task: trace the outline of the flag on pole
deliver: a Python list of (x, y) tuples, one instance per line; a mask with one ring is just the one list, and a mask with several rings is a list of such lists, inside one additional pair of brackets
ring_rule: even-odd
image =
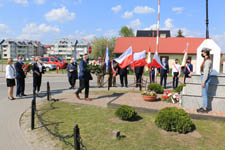
[(146, 61), (146, 52), (144, 49), (144, 51), (136, 53), (133, 54), (133, 61), (131, 65), (131, 66), (134, 70), (135, 67), (142, 67), (146, 65), (147, 64)]
[(109, 67), (109, 61), (110, 63), (109, 56), (109, 52), (108, 45), (106, 48), (105, 57), (106, 71), (108, 71)]
[(158, 52), (159, 46), (159, 35), (160, 21), (160, 0), (158, 0), (158, 14), (157, 27), (157, 33), (156, 46), (156, 52)]
[(148, 56), (147, 61), (147, 65), (149, 69), (151, 66), (151, 51), (149, 46)]
[(121, 56), (115, 59), (115, 61), (119, 63), (120, 68), (122, 68), (122, 69), (131, 64), (132, 61), (133, 63), (133, 58), (132, 47), (130, 46)]
[(164, 66), (162, 65), (158, 55), (158, 52), (155, 52), (153, 59), (150, 65), (151, 66), (157, 68), (164, 68)]
[(181, 66), (185, 66), (188, 54), (189, 43), (187, 43), (186, 48), (184, 51), (184, 55), (183, 60)]
[(74, 47), (75, 54), (74, 55), (74, 59), (76, 63), (77, 61), (77, 49), (76, 49), (78, 42), (78, 40), (76, 40)]

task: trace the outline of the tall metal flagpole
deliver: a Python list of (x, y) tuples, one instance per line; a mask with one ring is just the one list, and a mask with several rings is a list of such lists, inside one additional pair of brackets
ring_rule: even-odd
[(74, 52), (75, 50), (74, 55), (74, 61), (77, 62), (77, 52), (76, 48), (78, 43), (78, 40), (76, 40), (74, 47)]
[(208, 0), (206, 0), (206, 39), (209, 39), (209, 33), (208, 26), (209, 22), (208, 15)]
[[(156, 49), (155, 53), (158, 53), (159, 47), (159, 35), (160, 21), (160, 0), (158, 0), (158, 14), (157, 27), (157, 34), (156, 45)], [(157, 81), (157, 75), (155, 75), (156, 83)]]

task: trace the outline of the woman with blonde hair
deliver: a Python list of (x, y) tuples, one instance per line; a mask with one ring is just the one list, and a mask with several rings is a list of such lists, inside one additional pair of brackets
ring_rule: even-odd
[(6, 71), (6, 79), (8, 90), (8, 99), (10, 100), (14, 100), (15, 98), (13, 96), (13, 90), (15, 85), (15, 81), (16, 73), (15, 69), (12, 64), (13, 64), (13, 59), (9, 58), (7, 62)]

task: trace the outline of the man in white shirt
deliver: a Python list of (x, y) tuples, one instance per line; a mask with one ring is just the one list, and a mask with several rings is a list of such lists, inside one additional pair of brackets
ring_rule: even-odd
[(181, 65), (178, 63), (178, 59), (175, 59), (175, 63), (172, 65), (172, 69), (173, 83), (173, 87), (174, 89), (177, 88), (179, 80), (180, 74)]

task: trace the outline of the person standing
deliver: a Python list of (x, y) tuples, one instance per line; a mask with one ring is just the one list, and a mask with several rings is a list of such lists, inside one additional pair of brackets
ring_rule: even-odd
[(142, 66), (140, 67), (135, 67), (134, 72), (135, 70), (136, 80), (136, 87), (139, 87), (141, 90), (142, 84), (142, 76), (144, 69), (144, 67)]
[(155, 81), (155, 75), (156, 71), (154, 70), (156, 70), (154, 66), (153, 68), (152, 65), (149, 69), (149, 79), (150, 83), (154, 83)]
[(210, 50), (212, 49), (204, 48), (203, 48), (202, 52), (202, 56), (204, 59), (203, 63), (202, 63), (200, 68), (201, 72), (201, 76), (202, 86), (201, 84), (202, 90), (202, 97), (203, 103), (202, 101), (203, 106), (204, 107), (202, 107), (198, 109), (197, 108), (197, 112), (208, 113), (209, 110), (208, 105), (208, 92), (209, 84), (211, 80), (210, 74), (212, 70), (212, 62), (210, 58)]
[[(164, 87), (164, 89), (166, 89), (167, 82), (167, 78), (169, 71), (169, 66), (167, 60), (166, 62), (166, 58), (162, 58), (162, 62), (163, 68), (160, 68), (160, 84), (162, 87), (162, 84)], [(163, 80), (164, 81), (164, 85), (163, 84)]]
[(128, 73), (128, 67), (122, 68), (119, 67), (119, 73), (120, 77), (121, 87), (124, 87), (124, 83), (125, 81), (125, 86), (128, 87), (128, 81), (127, 77)]
[(88, 63), (89, 58), (88, 54), (86, 54), (83, 56), (83, 60), (80, 61), (79, 68), (79, 74), (80, 86), (76, 92), (75, 93), (76, 96), (79, 100), (80, 98), (79, 94), (81, 93), (84, 88), (85, 90), (85, 100), (90, 101), (89, 97), (88, 99), (89, 93), (89, 80), (92, 80), (93, 79), (91, 75), (90, 70), (89, 70), (87, 65)]
[(14, 100), (15, 98), (13, 96), (13, 91), (15, 84), (16, 71), (15, 70), (12, 64), (13, 64), (13, 59), (9, 58), (7, 62), (6, 71), (6, 81), (8, 89), (8, 99), (10, 100)]
[(70, 62), (70, 64), (68, 64), (67, 69), (68, 80), (70, 84), (71, 87), (68, 89), (74, 89), (76, 84), (76, 81), (78, 78), (77, 64), (78, 63), (74, 61), (74, 58), (72, 58)]
[(178, 86), (178, 85), (180, 74), (181, 65), (179, 64), (178, 59), (175, 59), (175, 62), (172, 66), (172, 70), (173, 84), (173, 89), (177, 88)]
[(186, 82), (186, 78), (191, 78), (191, 74), (193, 71), (193, 65), (191, 63), (191, 57), (188, 57), (186, 62), (186, 66), (185, 64), (183, 72), (184, 74), (184, 85)]
[(27, 96), (24, 94), (25, 88), (25, 80), (26, 76), (24, 71), (22, 67), (23, 67), (23, 59), (21, 55), (19, 55), (17, 59), (17, 61), (14, 65), (16, 72), (16, 84), (17, 82), (16, 96), (18, 97)]
[(36, 94), (36, 91), (38, 95), (39, 94), (42, 80), (42, 74), (44, 73), (45, 69), (45, 68), (40, 61), (40, 57), (39, 56), (35, 58), (35, 62), (34, 62), (32, 67), (33, 77), (33, 89)]
[(98, 59), (98, 61), (100, 72), (96, 72), (97, 80), (97, 84), (99, 88), (103, 87), (104, 85), (104, 77), (106, 73), (106, 68), (105, 63), (100, 56)]

